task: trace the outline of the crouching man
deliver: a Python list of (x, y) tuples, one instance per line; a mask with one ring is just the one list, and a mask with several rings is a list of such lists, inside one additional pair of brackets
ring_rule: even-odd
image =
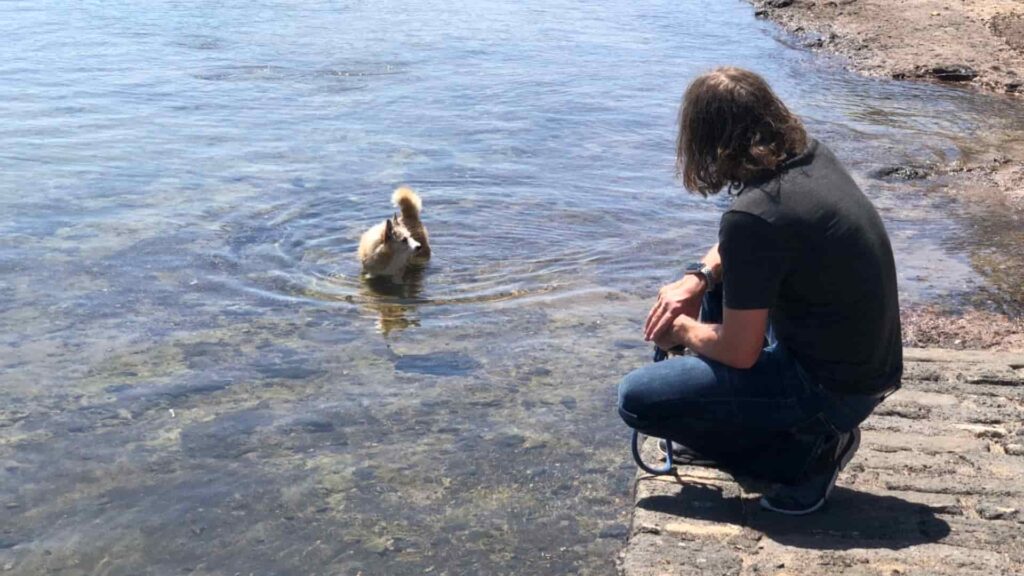
[(664, 350), (684, 347), (695, 353), (644, 366), (626, 376), (619, 386), (619, 413), (629, 426), (676, 444), (677, 461), (709, 460), (728, 472), (778, 482), (777, 490), (761, 499), (763, 508), (794, 515), (813, 512), (824, 504), (841, 469), (852, 459), (860, 441), (859, 425), (886, 396), (899, 387), (902, 370), (901, 332), (894, 261), (888, 236), (878, 213), (831, 151), (807, 135), (803, 126), (758, 74), (734, 68), (721, 68), (696, 79), (686, 91), (682, 105), (677, 146), (677, 166), (687, 189), (706, 196), (726, 189), (734, 199), (720, 221), (718, 242), (700, 261), (688, 265), (681, 279), (662, 288), (645, 324), (645, 338)]

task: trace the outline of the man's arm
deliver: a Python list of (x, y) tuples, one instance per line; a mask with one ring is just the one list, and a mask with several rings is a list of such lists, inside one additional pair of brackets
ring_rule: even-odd
[[(658, 299), (648, 316), (644, 326), (645, 340), (650, 341), (655, 340), (660, 337), (672, 326), (672, 322), (678, 317), (685, 316), (696, 319), (699, 313), (702, 299), (704, 294), (709, 287), (698, 275), (688, 274), (681, 279), (671, 284), (665, 286), (660, 290)], [(717, 242), (707, 253), (702, 260), (703, 264), (711, 268), (714, 281), (719, 283), (722, 279), (722, 265)]]
[(763, 348), (769, 313), (769, 309), (737, 310), (724, 308), (722, 324), (703, 324), (686, 316), (678, 316), (672, 324), (672, 329), (661, 338), (656, 340), (659, 346), (666, 350), (681, 344), (701, 355), (712, 359), (734, 368), (747, 369), (755, 364)]

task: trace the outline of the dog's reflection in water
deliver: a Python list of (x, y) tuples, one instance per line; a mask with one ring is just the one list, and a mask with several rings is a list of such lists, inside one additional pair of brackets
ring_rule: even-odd
[(378, 316), (377, 329), (387, 337), (391, 332), (419, 326), (417, 309), (421, 301), (419, 296), (423, 288), (424, 268), (420, 266), (409, 266), (398, 282), (389, 277), (374, 277), (364, 276), (361, 286), (363, 305)]

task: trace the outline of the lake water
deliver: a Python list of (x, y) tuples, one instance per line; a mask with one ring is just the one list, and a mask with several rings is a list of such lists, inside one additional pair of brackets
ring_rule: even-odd
[[(866, 176), (883, 165), (951, 161), (974, 136), (1020, 130), (1024, 119), (1003, 100), (940, 87), (863, 79), (797, 47), (739, 0), (666, 2), (659, 0), (475, 2), (287, 1), (143, 2), (32, 0), (0, 3), (0, 563), (15, 574), (609, 574), (625, 536), (633, 468), (627, 449), (628, 433), (614, 412), (614, 387), (621, 374), (650, 360), (639, 330), (654, 291), (712, 243), (725, 199), (688, 196), (672, 177), (678, 99), (690, 78), (718, 64), (757, 69), (849, 166), (883, 214), (896, 248), (904, 304), (955, 300), (987, 286), (971, 271), (972, 252), (988, 245), (935, 184), (888, 183)], [(354, 254), (360, 231), (390, 215), (389, 192), (403, 182), (421, 191), (435, 256), (428, 269), (399, 288), (379, 292), (361, 281)]]

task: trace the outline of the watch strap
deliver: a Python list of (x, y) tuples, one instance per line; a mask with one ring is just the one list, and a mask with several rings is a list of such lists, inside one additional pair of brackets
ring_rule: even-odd
[(700, 262), (688, 264), (685, 269), (684, 275), (691, 274), (703, 277), (708, 288), (711, 288), (716, 283), (713, 277), (713, 272), (712, 268)]

